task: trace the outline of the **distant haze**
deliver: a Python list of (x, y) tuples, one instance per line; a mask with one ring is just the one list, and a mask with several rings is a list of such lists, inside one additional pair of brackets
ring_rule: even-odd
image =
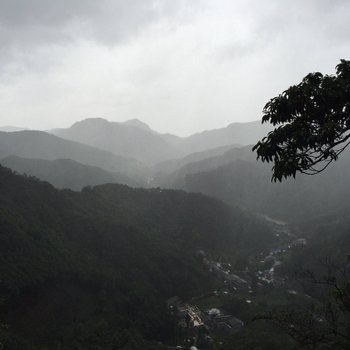
[(142, 120), (156, 130), (184, 136), (208, 129), (221, 128), (233, 122), (246, 122), (260, 119), (263, 106), (270, 99), (313, 70), (331, 74), (340, 58), (350, 59), (350, 22), (348, 18), (350, 11), (350, 1), (338, 0), (281, 1), (277, 0), (190, 0), (134, 0), (129, 2), (120, 0), (64, 0), (58, 1), (36, 0), (0, 0), (0, 124), (43, 130), (70, 126), (77, 120), (99, 117), (118, 122), (136, 118)]

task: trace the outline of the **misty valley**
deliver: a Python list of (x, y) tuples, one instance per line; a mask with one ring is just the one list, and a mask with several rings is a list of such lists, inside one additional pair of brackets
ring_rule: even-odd
[(316, 176), (298, 175), (280, 182), (271, 181), (271, 163), (261, 162), (251, 148), (275, 128), (262, 122), (232, 123), (226, 127), (183, 137), (157, 132), (141, 121), (113, 122), (100, 118), (91, 118), (74, 123), (70, 128), (42, 131), (8, 127), (0, 129), (0, 349), (16, 350), (141, 349), (269, 349), (349, 349), (349, 302), (350, 204), (350, 185), (347, 174), (350, 170), (350, 152), (346, 149), (332, 166)]
[(0, 350), (350, 350), (350, 0), (127, 0), (0, 0)]

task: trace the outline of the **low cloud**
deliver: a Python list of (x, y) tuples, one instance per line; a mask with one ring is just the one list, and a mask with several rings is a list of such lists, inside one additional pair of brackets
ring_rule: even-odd
[(264, 102), (297, 81), (309, 72), (317, 70), (331, 74), (340, 58), (346, 58), (350, 51), (349, 24), (350, 2), (342, 0), (318, 0), (285, 2), (274, 0), (222, 0), (218, 1), (198, 0), (189, 2), (184, 0), (135, 0), (130, 2), (106, 0), (66, 0), (53, 2), (41, 0), (0, 0), (0, 98), (0, 124), (13, 124), (42, 129), (69, 125), (79, 119), (99, 116), (118, 121), (136, 117), (144, 120), (159, 130), (187, 134), (204, 129), (219, 127), (234, 121), (259, 120)]

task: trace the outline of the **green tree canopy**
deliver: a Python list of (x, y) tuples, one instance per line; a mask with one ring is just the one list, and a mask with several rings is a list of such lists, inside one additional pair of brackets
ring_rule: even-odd
[(263, 161), (274, 162), (272, 180), (278, 181), (291, 176), (295, 177), (297, 172), (312, 175), (323, 171), (332, 161), (337, 160), (339, 155), (350, 144), (350, 61), (342, 59), (337, 66), (335, 75), (324, 75), (318, 72), (308, 74), (300, 84), (292, 86), (281, 94), (268, 102), (263, 109), (262, 123), (269, 122), (277, 127), (254, 146), (252, 150), (257, 152), (257, 157)]

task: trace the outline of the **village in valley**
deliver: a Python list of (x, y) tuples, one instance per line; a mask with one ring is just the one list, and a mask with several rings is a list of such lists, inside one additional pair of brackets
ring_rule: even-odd
[[(231, 263), (225, 262), (223, 257), (215, 260), (202, 250), (197, 250), (197, 257), (202, 260), (209, 273), (214, 275), (218, 283), (218, 289), (199, 296), (194, 297), (187, 301), (183, 301), (177, 296), (169, 298), (166, 302), (169, 310), (173, 316), (177, 329), (177, 345), (168, 349), (184, 349), (197, 350), (212, 349), (222, 339), (243, 330), (246, 325), (250, 321), (249, 316), (251, 310), (258, 310), (257, 304), (264, 302), (267, 294), (275, 291), (284, 293), (291, 297), (295, 297), (300, 292), (289, 288), (292, 284), (276, 276), (275, 269), (282, 264), (283, 259), (292, 249), (306, 246), (307, 240), (294, 233), (292, 229), (285, 223), (269, 219), (269, 224), (273, 227), (279, 246), (270, 248), (267, 252), (262, 252), (259, 257), (255, 257), (252, 263), (240, 271), (233, 271)], [(228, 310), (225, 307), (234, 301), (236, 305)]]

